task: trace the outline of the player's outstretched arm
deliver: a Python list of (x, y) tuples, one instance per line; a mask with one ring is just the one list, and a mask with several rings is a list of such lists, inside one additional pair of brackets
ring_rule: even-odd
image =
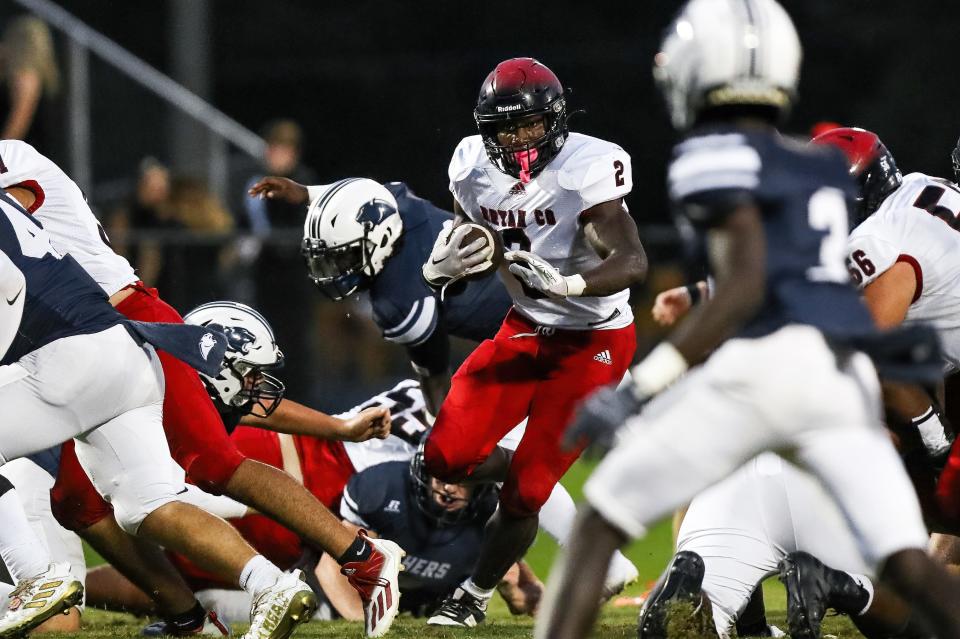
[(310, 201), (307, 187), (287, 178), (270, 176), (257, 181), (247, 192), (252, 197), (256, 197), (279, 200), (294, 205), (307, 205)]
[(701, 300), (707, 298), (708, 286), (706, 281), (699, 281), (694, 284), (669, 289), (658, 294), (651, 312), (652, 317), (660, 326), (672, 326), (681, 319)]
[(360, 442), (375, 438), (384, 439), (390, 434), (391, 423), (389, 410), (383, 407), (374, 407), (363, 410), (355, 416), (346, 420), (331, 416), (288, 399), (283, 399), (272, 414), (265, 418), (246, 414), (241, 420), (241, 424), (262, 428), (276, 432), (298, 435), (304, 435), (325, 439)]

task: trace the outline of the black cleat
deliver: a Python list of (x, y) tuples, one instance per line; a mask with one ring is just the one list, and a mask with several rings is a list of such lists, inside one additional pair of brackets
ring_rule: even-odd
[(459, 587), (452, 594), (445, 598), (439, 607), (428, 619), (427, 624), (434, 626), (447, 626), (474, 627), (484, 622), (487, 602), (475, 597)]
[(868, 603), (869, 595), (849, 574), (826, 566), (815, 557), (805, 552), (800, 551), (788, 554), (779, 564), (780, 580), (787, 590), (787, 617), (790, 635), (794, 639), (818, 639), (821, 635), (821, 624), (827, 608), (832, 608), (843, 614), (858, 615)]
[(821, 623), (829, 604), (830, 588), (827, 578), (827, 568), (817, 559), (806, 552), (793, 552), (779, 562), (779, 580), (784, 584), (787, 595), (787, 620), (791, 639), (819, 639), (821, 635)]
[(709, 601), (702, 592), (702, 583), (705, 571), (703, 559), (696, 553), (682, 550), (675, 555), (646, 600), (639, 613), (638, 626), (638, 639), (667, 639), (667, 628), (671, 610), (675, 607), (679, 610), (688, 606), (692, 611), (688, 616), (696, 627), (693, 635), (711, 636), (716, 637)]

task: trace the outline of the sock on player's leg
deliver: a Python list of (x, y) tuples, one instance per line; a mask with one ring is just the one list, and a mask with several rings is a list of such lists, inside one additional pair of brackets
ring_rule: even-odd
[(23, 579), (35, 576), (44, 572), (52, 561), (46, 546), (38, 537), (29, 523), (23, 507), (13, 487), (6, 478), (0, 477), (0, 490), (4, 491), (0, 498), (0, 520), (3, 524), (0, 528), (0, 555), (12, 577), (18, 582)]
[(460, 587), (470, 595), (485, 601), (490, 599), (496, 589), (485, 589), (478, 586), (473, 582), (472, 578), (468, 578), (463, 582), (462, 582)]
[(264, 590), (274, 585), (283, 573), (273, 564), (261, 555), (256, 555), (248, 561), (241, 571), (239, 582), (240, 587), (245, 591), (255, 596)]

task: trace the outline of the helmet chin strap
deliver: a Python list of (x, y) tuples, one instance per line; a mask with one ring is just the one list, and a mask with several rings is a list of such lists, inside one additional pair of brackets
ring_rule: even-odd
[(524, 184), (531, 182), (530, 165), (537, 161), (539, 153), (537, 148), (514, 152), (514, 157), (521, 169), (519, 175), (520, 181)]

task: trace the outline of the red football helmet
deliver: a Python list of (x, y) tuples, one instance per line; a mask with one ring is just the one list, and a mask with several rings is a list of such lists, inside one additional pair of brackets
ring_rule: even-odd
[[(563, 87), (556, 75), (547, 67), (533, 58), (514, 58), (502, 62), (487, 76), (481, 88), (474, 114), (475, 119), (489, 158), (498, 169), (522, 181), (528, 181), (543, 169), (561, 150), (568, 134), (566, 102)], [(521, 148), (500, 145), (497, 135), (501, 127), (536, 114), (544, 117), (544, 135)]]
[(830, 130), (812, 139), (812, 143), (837, 147), (844, 153), (848, 161), (850, 175), (856, 179), (860, 188), (860, 195), (857, 199), (858, 205), (856, 224), (860, 223), (877, 209), (886, 197), (902, 184), (902, 176), (890, 152), (875, 133), (860, 128), (843, 127)]

